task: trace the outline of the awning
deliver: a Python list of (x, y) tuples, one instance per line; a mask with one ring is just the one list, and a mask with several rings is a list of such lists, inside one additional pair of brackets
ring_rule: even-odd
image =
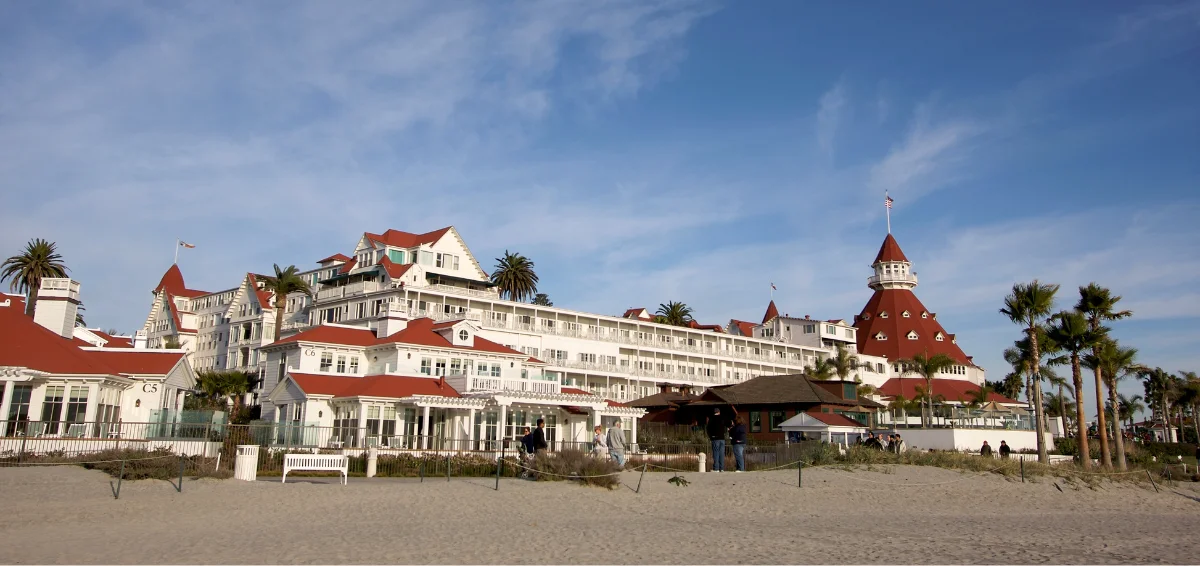
[(452, 281), (485, 287), (495, 287), (496, 285), (489, 281), (482, 281), (454, 276), (438, 273), (434, 273), (426, 272), (426, 280), (441, 280)]

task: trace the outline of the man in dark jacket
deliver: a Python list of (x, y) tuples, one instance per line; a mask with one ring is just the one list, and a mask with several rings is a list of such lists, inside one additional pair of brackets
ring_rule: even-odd
[(713, 414), (709, 419), (706, 427), (706, 431), (710, 440), (711, 444), (713, 458), (711, 470), (718, 473), (723, 471), (724, 465), (725, 436), (727, 429), (726, 425), (719, 408), (714, 408)]
[(991, 458), (993, 454), (992, 449), (986, 440), (985, 440), (980, 450), (980, 456), (987, 458)]
[(747, 440), (747, 432), (745, 424), (740, 417), (735, 417), (733, 426), (730, 431), (730, 439), (735, 459), (736, 473), (740, 473), (745, 471), (745, 467), (744, 452)]
[(1011, 448), (1006, 443), (1003, 439), (999, 448), (999, 454), (1002, 459), (1009, 459), (1011, 452)]
[(548, 448), (548, 444), (546, 440), (544, 429), (545, 425), (544, 419), (539, 418), (536, 422), (537, 427), (532, 434), (532, 442), (534, 453), (543, 452)]

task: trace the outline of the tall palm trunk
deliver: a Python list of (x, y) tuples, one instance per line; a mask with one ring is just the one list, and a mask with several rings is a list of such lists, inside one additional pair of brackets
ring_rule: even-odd
[[(1083, 402), (1083, 384), (1081, 370), (1080, 359), (1077, 352), (1073, 352), (1071, 356), (1072, 376), (1075, 393), (1077, 439), (1082, 468), (1087, 469), (1091, 468), (1090, 450), (1088, 441), (1086, 420)], [(1101, 412), (1104, 405), (1100, 404)]]
[(1064, 385), (1060, 382), (1058, 385), (1058, 413), (1062, 422), (1063, 434), (1066, 435), (1068, 427), (1068, 414), (1065, 408), (1065, 392)]
[[(1040, 376), (1036, 376), (1033, 381), (1036, 404), (1035, 405), (1035, 420), (1036, 440), (1039, 462), (1043, 464), (1049, 464), (1047, 449), (1044, 436), (1045, 430), (1043, 402), (1040, 381)], [(1035, 374), (1040, 367), (1040, 355), (1035, 326), (1030, 326), (1027, 330), (1030, 340), (1033, 367)]]
[(275, 326), (273, 334), (273, 342), (278, 342), (280, 338), (284, 316), (284, 312), (286, 305), (286, 296), (276, 296), (274, 308), (275, 308)]
[(33, 317), (36, 309), (37, 297), (37, 289), (31, 288), (29, 291), (27, 296), (25, 314), (30, 317)]
[[(1198, 414), (1197, 410), (1198, 408), (1198, 404), (1194, 403), (1191, 406), (1191, 414), (1193, 422), (1194, 431), (1196, 435), (1197, 444), (1200, 444), (1200, 418), (1197, 418)], [(1197, 463), (1200, 465), (1200, 462)]]
[(1164, 435), (1163, 442), (1171, 442), (1171, 430), (1169, 417), (1167, 411), (1166, 395), (1164, 394), (1160, 397), (1159, 408), (1159, 420), (1163, 427)]
[[(1098, 410), (1098, 425), (1101, 459), (1101, 463), (1104, 468), (1112, 468), (1112, 461), (1108, 439), (1107, 418), (1103, 409), (1102, 388), (1102, 371), (1098, 363), (1094, 369), (1096, 393), (1096, 399)], [(1100, 354), (1100, 348), (1098, 345), (1093, 348), (1093, 355), (1099, 358)]]
[(924, 405), (926, 405), (927, 409), (923, 411), (923, 428), (929, 428), (932, 423), (932, 400), (933, 396), (932, 391), (932, 377), (926, 377), (926, 397)]
[(1116, 382), (1110, 383), (1108, 388), (1109, 400), (1114, 411), (1113, 420), (1114, 436), (1114, 440), (1116, 455), (1116, 465), (1120, 471), (1125, 471), (1127, 467), (1126, 462), (1123, 438), (1121, 428), (1120, 407), (1116, 389)]

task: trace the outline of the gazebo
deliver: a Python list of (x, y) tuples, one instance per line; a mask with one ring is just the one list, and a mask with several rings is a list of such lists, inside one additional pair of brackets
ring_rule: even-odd
[(810, 438), (815, 438), (825, 442), (849, 446), (858, 435), (866, 434), (868, 429), (860, 423), (846, 416), (835, 413), (800, 413), (782, 422), (780, 428), (786, 432), (796, 432), (801, 433)]

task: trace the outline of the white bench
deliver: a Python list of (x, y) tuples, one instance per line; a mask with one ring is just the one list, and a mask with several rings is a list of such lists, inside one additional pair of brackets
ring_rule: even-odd
[(343, 477), (343, 485), (347, 483), (348, 469), (348, 457), (344, 455), (284, 454), (283, 473), (281, 483), (285, 483), (287, 474), (291, 471), (333, 471), (340, 472)]

